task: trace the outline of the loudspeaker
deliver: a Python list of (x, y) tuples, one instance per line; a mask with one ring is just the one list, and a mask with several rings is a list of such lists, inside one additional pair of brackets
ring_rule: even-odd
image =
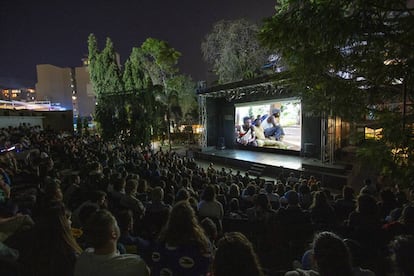
[(223, 137), (219, 137), (218, 139), (217, 148), (221, 150), (224, 150), (225, 148), (225, 138)]
[(311, 143), (304, 143), (304, 151), (303, 153), (304, 157), (314, 157), (316, 153), (316, 148), (315, 144)]

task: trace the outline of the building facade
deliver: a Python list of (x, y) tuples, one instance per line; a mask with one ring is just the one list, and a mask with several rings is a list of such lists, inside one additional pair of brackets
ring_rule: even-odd
[(36, 92), (38, 101), (51, 101), (52, 104), (59, 105), (67, 110), (72, 110), (75, 117), (83, 117), (90, 116), (94, 113), (96, 98), (90, 80), (87, 63), (83, 63), (83, 67), (69, 68), (63, 68), (48, 64), (41, 64), (36, 66), (37, 74)]

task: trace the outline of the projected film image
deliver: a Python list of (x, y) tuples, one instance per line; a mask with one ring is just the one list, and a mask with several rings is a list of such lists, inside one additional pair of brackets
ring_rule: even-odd
[(289, 100), (277, 100), (261, 102), (254, 102), (239, 104), (235, 106), (235, 127), (236, 143), (242, 146), (251, 147), (258, 147), (301, 151), (301, 103), (299, 99), (291, 99)]

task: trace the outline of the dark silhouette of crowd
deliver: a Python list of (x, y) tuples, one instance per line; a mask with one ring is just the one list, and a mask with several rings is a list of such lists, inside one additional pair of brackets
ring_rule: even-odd
[(171, 151), (155, 150), (149, 146), (135, 146), (118, 141), (104, 142), (97, 135), (79, 136), (42, 130), (38, 127), (23, 124), (19, 127), (0, 129), (0, 275), (239, 275), (414, 275), (414, 218), (414, 189), (379, 188), (369, 179), (364, 180), (364, 186), (357, 194), (352, 187), (346, 186), (338, 193), (305, 172), (290, 171), (271, 180), (214, 166), (203, 167), (195, 160)]

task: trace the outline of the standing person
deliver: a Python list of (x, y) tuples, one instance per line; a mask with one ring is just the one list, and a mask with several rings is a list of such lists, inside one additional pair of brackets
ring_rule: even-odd
[(150, 275), (149, 270), (143, 260), (138, 255), (132, 254), (125, 254), (121, 255), (117, 250), (117, 242), (120, 236), (120, 230), (116, 220), (110, 212), (105, 210), (100, 210), (93, 214), (88, 220), (85, 230), (85, 234), (89, 243), (92, 247), (85, 250), (79, 257), (76, 263), (74, 276), (93, 276), (97, 275), (104, 276), (122, 275), (126, 276), (131, 275), (142, 276), (140, 275), (146, 276)]
[(274, 137), (275, 140), (279, 141), (282, 139), (285, 134), (283, 129), (280, 124), (280, 110), (278, 109), (273, 109), (271, 115), (266, 118), (262, 123), (262, 128), (263, 126), (265, 136), (268, 137)]

